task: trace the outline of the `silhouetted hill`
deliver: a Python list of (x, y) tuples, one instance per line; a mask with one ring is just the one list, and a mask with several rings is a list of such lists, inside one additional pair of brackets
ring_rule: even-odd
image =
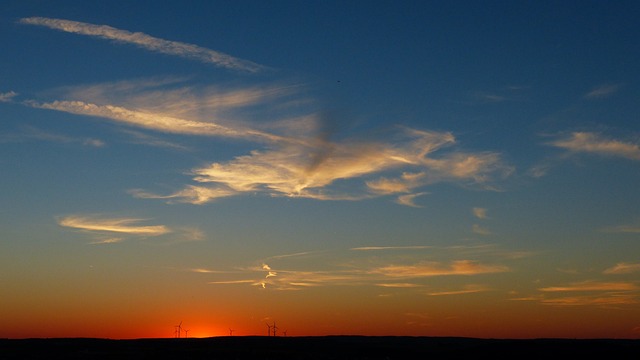
[(503, 358), (554, 356), (599, 356), (608, 358), (622, 355), (640, 358), (640, 340), (606, 339), (534, 339), (528, 340), (431, 337), (326, 336), (310, 337), (232, 336), (234, 337), (148, 339), (120, 340), (85, 338), (17, 339), (0, 339), (0, 359), (6, 360), (13, 359), (157, 359), (172, 358), (177, 360), (190, 359), (394, 359), (423, 359), (430, 356), (453, 358), (472, 356), (498, 355)]

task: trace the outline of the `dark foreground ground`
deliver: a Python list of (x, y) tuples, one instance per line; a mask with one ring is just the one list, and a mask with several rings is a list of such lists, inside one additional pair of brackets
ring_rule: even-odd
[(631, 359), (640, 359), (640, 340), (595, 339), (591, 340), (557, 339), (543, 339), (521, 340), (431, 337), (326, 336), (312, 337), (293, 337), (236, 336), (205, 338), (115, 340), (83, 338), (21, 339), (0, 339), (0, 360), (17, 359), (161, 359), (170, 358), (176, 360), (201, 359), (414, 359), (442, 359), (498, 355), (502, 358), (525, 358), (547, 356), (551, 357), (568, 356), (572, 358), (583, 356), (610, 358), (621, 356)]

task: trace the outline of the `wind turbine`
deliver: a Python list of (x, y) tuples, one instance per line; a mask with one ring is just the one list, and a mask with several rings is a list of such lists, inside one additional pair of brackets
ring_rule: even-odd
[(179, 338), (180, 338), (182, 329), (181, 325), (182, 323), (182, 321), (179, 321), (181, 322), (177, 325), (176, 326), (176, 337)]
[(233, 331), (235, 331), (230, 328), (229, 329), (229, 332), (230, 336), (233, 336)]
[(267, 322), (266, 324), (268, 328), (268, 336), (271, 336), (271, 324), (270, 326)]
[(188, 336), (188, 331), (191, 331), (188, 329), (186, 329), (184, 330), (185, 334), (185, 338), (189, 337)]
[(276, 336), (276, 332), (278, 328), (276, 325), (275, 320), (272, 327), (273, 329), (273, 334), (274, 338)]

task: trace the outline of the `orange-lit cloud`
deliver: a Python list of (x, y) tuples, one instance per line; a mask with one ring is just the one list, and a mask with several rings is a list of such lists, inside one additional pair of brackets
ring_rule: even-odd
[(425, 249), (429, 249), (434, 247), (432, 246), (422, 245), (419, 245), (415, 246), (372, 246), (360, 247), (352, 248), (349, 250), (362, 251), (370, 251), (375, 250), (373, 251), (382, 250), (408, 250)]
[(479, 219), (487, 219), (487, 209), (484, 208), (474, 207), (472, 210), (473, 213), (475, 217), (476, 217)]
[(132, 126), (171, 133), (192, 135), (209, 136), (220, 136), (234, 138), (244, 138), (255, 137), (259, 139), (278, 140), (278, 137), (264, 132), (250, 129), (233, 128), (209, 122), (204, 122), (174, 117), (166, 114), (149, 111), (145, 111), (135, 110), (115, 105), (101, 105), (74, 100), (76, 101), (55, 101), (47, 103), (40, 103), (33, 101), (28, 101), (24, 104), (37, 108), (61, 111), (79, 115), (92, 116), (110, 119)]
[[(500, 251), (494, 247), (480, 246), (458, 246), (444, 247), (422, 246), (366, 246), (350, 249), (349, 253), (327, 251), (307, 252), (270, 256), (268, 264), (262, 261), (255, 265), (227, 273), (223, 272), (210, 273), (218, 278), (208, 284), (247, 284), (267, 289), (280, 290), (302, 290), (309, 287), (328, 286), (372, 286), (410, 290), (424, 288), (426, 279), (445, 276), (467, 276), (496, 274), (511, 271), (507, 265), (495, 264), (496, 259), (515, 259), (520, 257), (509, 256), (509, 252)], [(495, 262), (488, 265), (489, 260), (413, 261), (430, 255), (439, 256), (436, 254), (452, 257), (462, 254), (474, 255), (482, 259), (491, 259)], [(441, 295), (457, 293), (487, 291), (487, 287), (471, 284), (461, 289), (437, 291), (430, 291), (436, 295)]]
[(415, 204), (415, 198), (421, 196), (428, 194), (427, 192), (421, 192), (419, 193), (403, 195), (398, 196), (397, 200), (395, 201), (399, 204), (404, 205), (412, 207), (422, 207), (422, 206)]
[(12, 99), (18, 95), (17, 93), (13, 91), (8, 91), (10, 92), (0, 93), (0, 102), (8, 102), (12, 101)]
[(540, 288), (539, 290), (545, 292), (561, 292), (584, 291), (634, 291), (640, 289), (635, 283), (627, 282), (607, 282), (587, 281), (582, 282), (574, 283), (564, 286), (560, 286)]
[(432, 292), (426, 293), (431, 296), (436, 296), (457, 295), (474, 293), (490, 291), (491, 289), (484, 285), (471, 284), (466, 286), (462, 289), (458, 290), (440, 291), (436, 292)]
[(112, 232), (132, 235), (151, 236), (156, 236), (166, 234), (172, 231), (164, 225), (151, 225), (146, 226), (136, 225), (138, 223), (145, 220), (136, 218), (101, 218), (93, 216), (85, 216), (73, 215), (64, 217), (58, 220), (59, 225), (78, 229), (82, 230), (104, 232)]
[(637, 272), (640, 272), (640, 263), (626, 263), (622, 262), (617, 264), (613, 267), (607, 269), (602, 273), (607, 274), (625, 274)]
[(375, 285), (382, 287), (397, 288), (411, 288), (420, 287), (423, 285), (412, 283), (380, 283)]
[(555, 141), (549, 144), (558, 147), (563, 148), (575, 153), (581, 152), (623, 157), (633, 160), (640, 160), (640, 147), (638, 144), (605, 138), (599, 134), (587, 132), (574, 132), (567, 138)]
[(410, 265), (390, 265), (379, 268), (373, 271), (392, 277), (410, 278), (453, 275), (476, 275), (481, 274), (505, 272), (509, 271), (508, 267), (500, 265), (485, 265), (476, 261), (466, 260), (457, 260), (448, 265), (444, 265), (438, 262), (426, 262)]
[(252, 72), (256, 72), (265, 69), (265, 67), (246, 60), (239, 59), (223, 53), (200, 47), (196, 45), (161, 39), (139, 32), (131, 32), (114, 28), (106, 25), (97, 25), (60, 19), (37, 17), (21, 18), (20, 23), (24, 24), (44, 26), (49, 28), (66, 32), (97, 37), (114, 41), (118, 43), (126, 43), (133, 44), (150, 51), (173, 55), (231, 69)]
[(592, 296), (581, 296), (565, 297), (550, 299), (543, 299), (539, 301), (544, 305), (565, 306), (583, 306), (587, 305), (594, 306), (605, 306), (628, 305), (635, 305), (640, 303), (640, 299), (637, 295), (625, 294), (611, 294), (613, 295)]

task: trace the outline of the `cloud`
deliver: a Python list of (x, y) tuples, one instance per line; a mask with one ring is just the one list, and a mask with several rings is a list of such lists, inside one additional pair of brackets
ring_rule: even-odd
[[(424, 289), (428, 280), (435, 277), (458, 276), (471, 277), (475, 275), (489, 276), (509, 271), (509, 267), (493, 263), (489, 264), (490, 260), (510, 258), (494, 248), (492, 252), (486, 247), (461, 246), (443, 247), (419, 246), (364, 246), (341, 251), (311, 251), (272, 256), (256, 262), (252, 266), (241, 268), (229, 275), (219, 272), (211, 275), (219, 278), (213, 281), (223, 283), (251, 279), (250, 285), (266, 289), (281, 290), (302, 290), (310, 287), (331, 286), (372, 286), (386, 288)], [(456, 257), (461, 254), (474, 253), (479, 260), (426, 261), (424, 257)], [(475, 292), (489, 290), (479, 285), (469, 285), (460, 290), (452, 290), (459, 292)]]
[(621, 233), (640, 233), (640, 226), (638, 225), (619, 225), (621, 226), (617, 226), (604, 229), (604, 231), (608, 232)]
[(597, 98), (601, 98), (609, 96), (618, 91), (620, 87), (620, 85), (603, 85), (595, 88), (585, 95), (585, 98), (592, 99)]
[(427, 249), (434, 248), (431, 246), (422, 245), (419, 245), (415, 246), (371, 246), (351, 248), (350, 250), (359, 251), (370, 251), (391, 250), (412, 250)]
[(487, 209), (485, 208), (474, 207), (472, 210), (473, 213), (476, 218), (481, 219), (487, 219)]
[(444, 291), (433, 292), (429, 292), (428, 295), (433, 296), (457, 295), (474, 293), (490, 291), (491, 289), (483, 285), (479, 285), (471, 284), (466, 286), (462, 289), (458, 290)]
[(48, 103), (40, 103), (33, 101), (28, 101), (24, 104), (37, 108), (61, 111), (74, 114), (105, 118), (129, 125), (167, 133), (206, 136), (216, 136), (232, 138), (249, 138), (254, 137), (258, 139), (271, 141), (284, 139), (267, 133), (250, 129), (246, 129), (229, 127), (209, 122), (204, 122), (179, 118), (149, 111), (132, 110), (124, 107), (112, 105), (100, 105), (78, 101), (55, 101)]
[[(457, 141), (452, 133), (414, 129), (398, 126), (385, 133), (384, 137), (346, 137), (333, 131), (322, 111), (314, 108), (316, 101), (303, 95), (304, 86), (276, 84), (269, 86), (180, 86), (186, 79), (176, 78), (143, 79), (57, 89), (64, 94), (54, 100), (25, 100), (22, 105), (105, 119), (121, 125), (170, 134), (243, 140), (257, 145), (254, 149), (230, 159), (208, 163), (191, 169), (186, 175), (191, 177), (191, 183), (163, 194), (143, 189), (128, 190), (135, 198), (164, 200), (170, 203), (204, 204), (227, 197), (245, 194), (353, 201), (393, 195), (398, 204), (417, 208), (416, 197), (426, 194), (424, 187), (441, 182), (450, 182), (488, 188), (490, 182), (510, 175), (514, 169), (505, 163), (498, 152), (464, 152), (455, 148)], [(21, 19), (21, 23), (44, 26), (59, 30), (137, 44), (157, 51), (198, 58), (208, 50), (103, 26), (56, 19), (34, 17)], [(181, 147), (138, 132), (129, 131), (139, 143), (181, 149)]]
[(396, 202), (399, 204), (412, 207), (423, 207), (414, 203), (415, 198), (421, 196), (428, 194), (427, 192), (422, 192), (420, 193), (419, 193), (403, 195), (398, 196)]
[(548, 294), (561, 293), (577, 293), (580, 295), (564, 296), (556, 298), (543, 298), (539, 301), (544, 305), (565, 306), (609, 306), (632, 305), (640, 303), (640, 300), (637, 293), (640, 288), (633, 282), (612, 282), (584, 281), (562, 286), (547, 287), (538, 289), (540, 291)]
[(613, 267), (607, 269), (602, 273), (607, 274), (627, 274), (631, 273), (640, 272), (640, 263), (626, 263), (622, 262), (617, 264)]
[(27, 140), (33, 140), (44, 141), (63, 144), (72, 144), (74, 143), (97, 148), (106, 146), (106, 143), (100, 139), (85, 137), (73, 137), (49, 131), (45, 131), (31, 126), (24, 128), (20, 133), (0, 135), (0, 142), (21, 142)]
[(612, 156), (618, 156), (633, 160), (640, 160), (640, 146), (637, 144), (615, 140), (607, 139), (596, 133), (584, 132), (574, 132), (567, 138), (552, 142), (550, 145), (563, 148), (575, 153), (581, 152)]
[(59, 225), (72, 228), (89, 231), (103, 232), (120, 233), (129, 235), (148, 236), (158, 236), (172, 232), (169, 228), (163, 225), (153, 225), (147, 226), (135, 225), (138, 223), (145, 220), (136, 218), (103, 218), (92, 216), (70, 215), (57, 220)]
[(481, 264), (475, 261), (467, 260), (457, 260), (448, 265), (444, 265), (438, 262), (424, 262), (412, 265), (391, 265), (378, 268), (373, 271), (389, 277), (414, 278), (421, 277), (460, 275), (477, 275), (481, 274), (505, 272), (509, 271), (508, 267), (500, 265), (487, 265)]
[(126, 238), (118, 237), (111, 237), (107, 238), (100, 238), (90, 243), (91, 244), (111, 244), (118, 243), (126, 240), (124, 239)]
[(188, 151), (192, 150), (189, 147), (173, 142), (162, 139), (139, 131), (129, 130), (122, 130), (123, 133), (127, 135), (131, 138), (130, 142), (134, 144), (145, 145), (149, 146), (158, 147), (180, 151)]
[(491, 233), (492, 232), (488, 229), (477, 224), (473, 224), (472, 228), (472, 232), (479, 235), (490, 235)]
[(97, 25), (74, 21), (59, 19), (39, 17), (20, 18), (20, 23), (25, 24), (42, 26), (61, 31), (111, 40), (121, 43), (133, 44), (150, 51), (191, 59), (229, 69), (250, 72), (257, 72), (267, 69), (263, 66), (249, 61), (236, 58), (226, 54), (191, 44), (161, 39), (139, 32), (131, 32), (115, 28), (105, 25)]
[(540, 288), (539, 290), (545, 292), (563, 292), (586, 291), (635, 291), (640, 289), (636, 284), (629, 282), (606, 282), (586, 281), (584, 282), (574, 283), (564, 286), (560, 286)]
[(17, 93), (13, 91), (11, 91), (4, 93), (0, 93), (0, 102), (8, 102), (12, 101), (13, 98), (18, 95)]
[(221, 187), (215, 188), (210, 188), (203, 186), (198, 186), (188, 185), (187, 187), (172, 194), (166, 195), (159, 195), (147, 192), (141, 189), (132, 189), (128, 191), (134, 198), (149, 199), (164, 199), (170, 202), (174, 199), (178, 202), (194, 204), (203, 204), (208, 203), (216, 199), (237, 195), (239, 192), (226, 188)]
[(419, 284), (409, 283), (379, 283), (381, 284), (376, 284), (376, 286), (390, 288), (412, 288), (421, 287), (423, 286)]
[(539, 300), (543, 305), (562, 306), (609, 306), (632, 305), (636, 305), (640, 302), (637, 296), (630, 294), (611, 294), (613, 295), (595, 296), (579, 296), (565, 297), (550, 299), (545, 299)]
[[(219, 197), (219, 191), (226, 195), (263, 192), (275, 196), (301, 197), (322, 200), (356, 200), (408, 191), (414, 188), (442, 181), (470, 181), (474, 183), (483, 183), (490, 180), (492, 174), (505, 172), (507, 168), (500, 160), (498, 154), (489, 153), (479, 154), (451, 153), (438, 158), (429, 157), (432, 153), (453, 142), (452, 134), (422, 131), (411, 129), (402, 129), (393, 142), (347, 140), (333, 143), (313, 141), (313, 137), (301, 138), (297, 143), (290, 141), (268, 150), (254, 150), (248, 155), (239, 156), (226, 163), (218, 162), (192, 170), (196, 182), (203, 184), (208, 183), (212, 196), (209, 200), (204, 196), (197, 197), (197, 203), (201, 204)], [(401, 176), (395, 179), (382, 178), (367, 180), (380, 173), (414, 167), (418, 172), (403, 172)], [(349, 190), (334, 185), (361, 178), (365, 187), (353, 187)], [(410, 205), (412, 196), (402, 198), (405, 205)], [(193, 196), (186, 196), (182, 201), (189, 202)], [(194, 187), (187, 187), (188, 195), (194, 191)], [(180, 193), (174, 193), (170, 197), (178, 197)]]

